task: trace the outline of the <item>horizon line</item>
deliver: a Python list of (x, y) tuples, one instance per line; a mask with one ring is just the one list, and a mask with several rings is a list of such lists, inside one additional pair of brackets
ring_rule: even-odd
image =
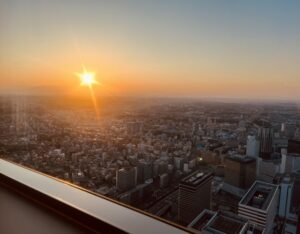
[[(164, 95), (166, 96), (160, 95), (97, 95), (97, 98), (118, 98), (151, 99), (164, 99), (194, 101), (210, 101), (221, 102), (248, 103), (265, 103), (284, 104), (282, 103), (289, 104), (300, 104), (300, 100), (286, 98), (266, 97), (261, 97), (257, 98), (251, 97), (239, 97), (217, 96), (199, 96), (191, 95), (193, 96), (183, 95)], [(30, 98), (37, 97), (62, 98), (74, 98), (89, 99), (89, 97), (82, 95), (76, 95), (56, 94), (50, 93), (46, 94), (28, 93), (10, 93), (0, 92), (0, 98), (19, 97), (26, 97)]]

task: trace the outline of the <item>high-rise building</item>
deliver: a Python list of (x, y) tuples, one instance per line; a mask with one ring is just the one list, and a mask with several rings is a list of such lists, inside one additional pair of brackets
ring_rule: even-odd
[(233, 213), (220, 211), (216, 212), (206, 210), (203, 212), (196, 218), (193, 221), (188, 227), (196, 233), (214, 234), (225, 233), (243, 234), (247, 233), (248, 227), (248, 220)]
[(134, 188), (137, 184), (137, 168), (135, 167), (131, 168), (123, 168), (117, 171), (116, 174), (116, 186), (119, 192), (120, 191), (125, 191)]
[(281, 132), (285, 132), (286, 128), (286, 124), (284, 123), (282, 123), (281, 126)]
[(184, 163), (184, 165), (183, 169), (184, 173), (188, 173), (190, 171), (189, 168), (188, 163)]
[(215, 212), (210, 210), (205, 210), (199, 214), (187, 227), (192, 230), (193, 233), (202, 234), (223, 234), (227, 233), (240, 234), (265, 234), (265, 231), (263, 227), (258, 225), (251, 225), (247, 219), (230, 212), (220, 211)]
[(280, 220), (283, 225), (282, 230), (283, 228), (283, 233), (295, 233), (295, 234), (300, 232), (300, 229), (298, 229), (297, 224), (299, 221), (299, 217), (300, 217), (299, 213), (300, 199), (299, 195), (300, 191), (300, 174), (298, 173), (292, 173), (294, 174), (288, 176), (284, 176), (281, 180), (280, 187), (280, 196), (279, 203), (278, 216)]
[(286, 166), (285, 171), (288, 172), (294, 172), (299, 170), (300, 168), (300, 155), (287, 154), (289, 155), (287, 155)]
[(300, 169), (300, 153), (297, 153), (300, 149), (298, 149), (299, 146), (300, 148), (300, 142), (298, 146), (298, 148), (296, 142), (293, 142), (292, 145), (289, 143), (289, 148), (287, 149), (282, 149), (281, 154), (281, 173), (291, 173), (296, 171)]
[(159, 161), (158, 171), (159, 175), (161, 175), (165, 173), (167, 173), (168, 169), (168, 164), (166, 162), (162, 161), (160, 163)]
[(223, 211), (228, 212), (237, 213), (238, 209), (238, 205), (241, 199), (244, 195), (246, 190), (238, 188), (227, 183), (223, 183), (222, 187), (219, 187), (217, 184), (218, 188), (214, 190), (213, 190), (211, 202), (211, 209), (215, 211)]
[(291, 197), (292, 193), (292, 186), (293, 184), (290, 177), (284, 177), (281, 182), (280, 187), (280, 198), (279, 203), (278, 216), (284, 218), (286, 217), (288, 210), (288, 204), (290, 204)]
[(164, 188), (168, 186), (169, 180), (169, 175), (167, 173), (163, 173), (165, 174), (161, 174), (159, 177), (160, 183), (160, 188)]
[(193, 232), (198, 233), (202, 233), (200, 232), (204, 230), (203, 229), (212, 218), (213, 217), (214, 217), (217, 212), (211, 210), (205, 209), (188, 225), (188, 228), (192, 230)]
[(159, 166), (160, 162), (161, 161), (157, 160), (153, 163), (153, 177), (155, 178), (159, 176), (159, 168), (160, 164)]
[(231, 156), (227, 156), (225, 159), (225, 182), (231, 185), (238, 187), (238, 188), (247, 189), (252, 185), (256, 178), (256, 159), (252, 157), (239, 155), (233, 155)]
[(300, 140), (288, 140), (288, 154), (299, 154), (300, 156)]
[(246, 155), (249, 156), (257, 158), (259, 155), (260, 148), (259, 146), (259, 142), (256, 138), (255, 136), (251, 136), (249, 135), (247, 139)]
[(145, 162), (144, 160), (140, 160), (137, 164), (137, 183), (144, 183), (145, 179), (144, 178), (144, 172)]
[(213, 176), (212, 172), (208, 171), (198, 171), (188, 176), (181, 181), (179, 185), (178, 204), (178, 220), (182, 225), (187, 225), (200, 213), (205, 209), (210, 209), (211, 191), (211, 184)]
[(279, 209), (279, 217), (284, 220), (284, 227), (285, 233), (300, 233), (299, 220), (300, 222), (300, 214), (299, 210), (300, 204), (300, 195), (299, 197), (300, 189), (300, 174), (298, 173), (297, 173), (294, 178), (284, 177), (281, 186), (280, 202)]
[(143, 170), (144, 172), (144, 180), (147, 180), (152, 178), (153, 176), (153, 167), (152, 163), (148, 162), (146, 162), (145, 161)]
[(177, 170), (181, 170), (183, 167), (184, 162), (184, 158), (178, 157), (174, 157), (174, 164)]
[(273, 131), (271, 127), (269, 126), (262, 126), (259, 128), (258, 135), (260, 143), (260, 149), (259, 153), (261, 158), (266, 159), (272, 158), (271, 157), (271, 155), (273, 151)]
[(279, 186), (273, 184), (267, 183), (260, 181), (255, 181), (251, 187), (241, 200), (239, 204), (238, 215), (244, 217), (248, 219), (250, 224), (255, 225), (262, 225), (265, 229), (265, 233), (273, 233), (272, 231), (274, 227), (274, 220), (277, 213), (278, 202), (279, 198)]
[(258, 170), (257, 177), (258, 179), (267, 182), (272, 183), (272, 182), (278, 172), (279, 174), (282, 169), (282, 161), (280, 157), (278, 158), (277, 158), (265, 160), (261, 158), (258, 158), (257, 163), (257, 172)]

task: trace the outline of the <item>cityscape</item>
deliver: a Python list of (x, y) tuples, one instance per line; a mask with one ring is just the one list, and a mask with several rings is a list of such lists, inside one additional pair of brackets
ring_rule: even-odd
[(300, 17), (300, 0), (244, 1), (184, 0), (113, 0), (0, 0), (0, 234), (81, 234), (85, 233), (178, 234), (300, 234)]
[[(242, 229), (249, 220), (248, 230), (255, 229), (254, 233), (264, 233), (277, 232), (296, 233), (298, 222), (300, 178), (300, 105), (291, 103), (234, 103), (217, 101), (182, 99), (158, 99), (110, 98), (103, 99), (101, 118), (96, 118), (93, 107), (87, 100), (78, 101), (70, 100), (62, 101), (56, 98), (42, 97), (7, 97), (1, 99), (0, 107), (1, 115), (1, 139), (1, 157), (49, 175), (75, 184), (79, 186), (171, 221), (198, 231), (214, 228), (222, 230), (228, 228), (225, 220), (233, 220), (230, 228)], [(261, 220), (254, 216), (258, 212), (265, 213)]]

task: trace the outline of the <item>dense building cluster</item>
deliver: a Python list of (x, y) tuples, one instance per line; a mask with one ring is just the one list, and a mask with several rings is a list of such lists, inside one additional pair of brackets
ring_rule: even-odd
[[(254, 228), (268, 234), (272, 230), (288, 230), (294, 234), (298, 221), (299, 203), (294, 193), (299, 190), (300, 172), (300, 112), (297, 104), (245, 103), (227, 103), (207, 101), (164, 99), (139, 100), (125, 99), (121, 101), (110, 100), (100, 106), (100, 118), (96, 117), (93, 108), (84, 102), (80, 105), (74, 105), (68, 101), (54, 100), (50, 98), (24, 97), (0, 98), (0, 153), (1, 157), (32, 168), (55, 177), (69, 181), (92, 191), (121, 201), (196, 230), (222, 230), (221, 220), (229, 219), (236, 221), (232, 225), (240, 230), (249, 230)], [(252, 218), (250, 212), (253, 206), (254, 216), (257, 209), (262, 209), (267, 221), (263, 222)], [(272, 197), (272, 212), (262, 207)]]

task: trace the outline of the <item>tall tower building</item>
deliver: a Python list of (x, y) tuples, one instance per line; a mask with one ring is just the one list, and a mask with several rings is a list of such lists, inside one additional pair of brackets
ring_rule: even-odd
[(131, 168), (123, 168), (117, 171), (116, 174), (116, 186), (118, 190), (119, 191), (123, 191), (121, 192), (134, 188), (137, 184), (137, 168), (135, 167)]
[(296, 154), (300, 155), (300, 140), (288, 140), (288, 149), (287, 149), (289, 154)]
[(225, 182), (236, 187), (243, 189), (248, 189), (252, 185), (256, 178), (256, 159), (252, 157), (239, 155), (232, 155), (234, 156), (229, 156), (225, 158)]
[(270, 159), (271, 155), (271, 154), (273, 151), (273, 130), (271, 127), (263, 126), (259, 128), (258, 136), (260, 141), (260, 149), (259, 154), (260, 152), (260, 157), (264, 159)]
[(178, 220), (182, 225), (187, 225), (199, 214), (205, 209), (210, 209), (211, 191), (211, 184), (213, 176), (212, 172), (208, 171), (197, 171), (182, 180), (179, 185), (178, 204)]
[(286, 128), (285, 123), (282, 123), (281, 126), (281, 132), (285, 132)]
[(145, 162), (144, 167), (144, 180), (151, 179), (153, 176), (153, 165), (149, 162)]
[(285, 154), (282, 154), (282, 160), (284, 164), (283, 166), (285, 171), (283, 172), (287, 172), (290, 173), (299, 170), (300, 166), (300, 140), (289, 140), (288, 142), (288, 146), (287, 150), (284, 151)]
[(251, 187), (241, 200), (239, 204), (238, 213), (239, 216), (243, 217), (248, 219), (250, 224), (253, 225), (261, 226), (265, 229), (265, 233), (273, 233), (273, 229), (275, 225), (274, 220), (277, 213), (279, 198), (279, 186), (273, 184), (267, 183), (260, 181), (255, 181)]
[(260, 147), (259, 142), (256, 138), (255, 136), (251, 136), (249, 135), (247, 139), (246, 155), (249, 156), (257, 158), (259, 155)]

